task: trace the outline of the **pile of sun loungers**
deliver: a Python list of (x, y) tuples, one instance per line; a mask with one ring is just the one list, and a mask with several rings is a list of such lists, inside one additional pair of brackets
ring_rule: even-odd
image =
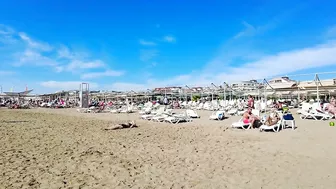
[(192, 118), (199, 118), (199, 116), (192, 110), (188, 110), (184, 112), (180, 113), (173, 113), (171, 109), (165, 109), (165, 106), (160, 106), (157, 110), (153, 110), (149, 111), (148, 109), (142, 112), (141, 116), (141, 119), (157, 122), (165, 122), (175, 124), (185, 122), (191, 122), (192, 120)]

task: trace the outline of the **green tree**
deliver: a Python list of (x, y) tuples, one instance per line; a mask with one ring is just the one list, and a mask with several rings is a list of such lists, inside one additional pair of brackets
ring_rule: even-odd
[(192, 101), (197, 101), (201, 98), (200, 95), (193, 95), (192, 97)]

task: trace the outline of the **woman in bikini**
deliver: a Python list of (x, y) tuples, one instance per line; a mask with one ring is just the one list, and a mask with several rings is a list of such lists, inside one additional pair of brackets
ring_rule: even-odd
[(265, 122), (266, 125), (268, 126), (272, 126), (276, 124), (280, 119), (278, 113), (275, 113), (273, 117), (269, 116), (267, 118)]

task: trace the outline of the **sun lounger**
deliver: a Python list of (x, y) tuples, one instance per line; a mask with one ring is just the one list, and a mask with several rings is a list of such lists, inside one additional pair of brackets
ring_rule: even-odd
[(186, 115), (184, 114), (174, 114), (176, 115), (172, 115), (164, 119), (164, 121), (169, 123), (176, 124), (182, 122), (190, 122), (193, 120), (191, 119)]
[(252, 124), (250, 123), (245, 123), (243, 122), (243, 118), (242, 118), (237, 122), (232, 123), (231, 127), (234, 128), (242, 129), (246, 130), (251, 128), (252, 126)]
[(150, 120), (158, 122), (162, 122), (166, 119), (164, 118), (168, 118), (170, 115), (163, 113), (159, 115), (156, 115), (152, 117), (151, 118)]
[(223, 120), (225, 117), (225, 112), (223, 111), (215, 111), (217, 112), (213, 112), (212, 115), (210, 115), (209, 119), (212, 120)]
[(191, 118), (200, 118), (200, 117), (195, 110), (187, 109), (186, 111), (186, 115)]
[(259, 127), (260, 132), (264, 131), (268, 131), (270, 130), (275, 132), (279, 132), (280, 130), (281, 124), (282, 126), (282, 119), (280, 120), (275, 124), (270, 126), (266, 125), (263, 125)]

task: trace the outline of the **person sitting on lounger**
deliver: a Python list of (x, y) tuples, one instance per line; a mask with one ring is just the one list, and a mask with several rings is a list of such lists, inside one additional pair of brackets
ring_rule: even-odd
[(327, 111), (332, 114), (335, 115), (335, 119), (336, 117), (336, 101), (334, 97), (332, 97), (328, 106), (327, 107)]
[(278, 113), (275, 113), (273, 117), (269, 116), (266, 118), (265, 124), (268, 126), (272, 126), (276, 124), (280, 119)]
[(250, 107), (243, 115), (243, 120), (244, 124), (251, 124), (251, 127), (254, 128), (254, 125), (255, 121), (259, 120), (260, 119), (256, 116), (252, 114), (252, 110)]

